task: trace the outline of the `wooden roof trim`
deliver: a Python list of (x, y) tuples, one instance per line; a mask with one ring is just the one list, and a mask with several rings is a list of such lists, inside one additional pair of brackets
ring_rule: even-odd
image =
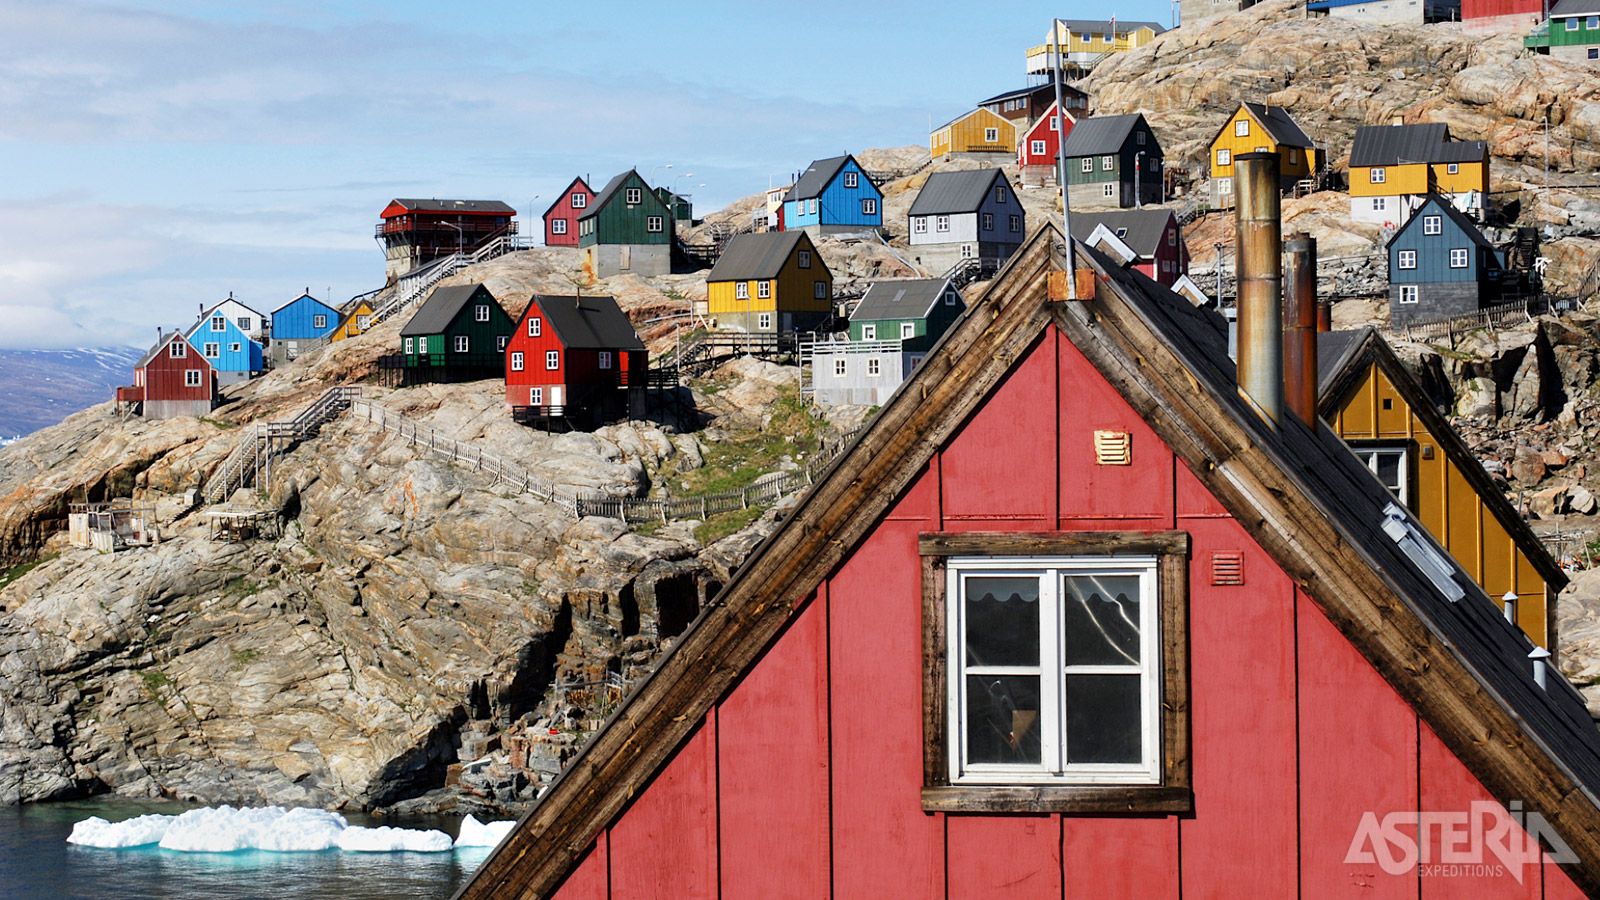
[[(1278, 453), (1232, 416), (1216, 413), (1233, 409), (1192, 374), (1133, 307), (1106, 286), (1102, 274), (1093, 302), (1055, 305), (1053, 320), (1296, 583), (1496, 797), (1506, 801), (1516, 799), (1543, 814), (1581, 860), (1564, 867), (1584, 891), (1600, 894), (1600, 806), (1501, 696), (1488, 687), (1352, 536), (1336, 524), (1338, 517), (1321, 506)], [(1282, 428), (1304, 427), (1287, 416)]]
[(981, 302), (972, 305), (849, 451), (831, 466), (786, 522), (758, 549), (682, 638), (628, 698), (456, 896), (460, 899), (549, 896), (567, 876), (602, 829), (608, 827), (702, 723), (706, 714), (784, 628), (804, 598), (828, 575), (920, 473), (941, 444), (950, 437), (1046, 329), (1045, 274), (1056, 266), (1058, 231), (1045, 225), (1022, 247)]
[[(1506, 531), (1553, 591), (1548, 607), (1554, 616), (1554, 595), (1568, 584), (1569, 577), (1489, 476), (1478, 459), (1449, 422), (1436, 409), (1399, 358), (1375, 330), (1369, 330), (1355, 352), (1347, 355), (1340, 371), (1319, 400), (1319, 414), (1325, 417), (1337, 414), (1358, 386), (1368, 367), (1374, 365), (1384, 374), (1475, 492), (1495, 519)], [(1556, 633), (1551, 621), (1547, 626), (1547, 635)]]

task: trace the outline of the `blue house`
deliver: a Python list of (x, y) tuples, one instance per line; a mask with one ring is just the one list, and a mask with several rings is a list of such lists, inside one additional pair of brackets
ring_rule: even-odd
[(227, 315), (220, 305), (203, 314), (184, 336), (212, 366), (216, 373), (218, 386), (222, 387), (250, 380), (264, 371), (264, 355), (262, 346), (247, 335), (238, 325), (236, 319)]
[(1498, 300), (1504, 264), (1499, 253), (1466, 214), (1437, 194), (1431, 193), (1388, 242), (1391, 324), (1398, 325), (1471, 313)]
[(805, 230), (815, 237), (826, 234), (863, 231), (882, 227), (882, 194), (851, 155), (814, 161), (784, 198), (782, 213), (782, 230)]
[(342, 317), (339, 311), (313, 297), (307, 292), (276, 310), (272, 315), (270, 354), (274, 365), (281, 365), (296, 358), (301, 352), (313, 349), (336, 330)]

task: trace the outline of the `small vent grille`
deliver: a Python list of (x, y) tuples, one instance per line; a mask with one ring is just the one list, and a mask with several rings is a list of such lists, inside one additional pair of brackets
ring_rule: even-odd
[(1131, 465), (1131, 434), (1124, 432), (1097, 430), (1094, 434), (1094, 441), (1096, 461), (1098, 465)]
[(1212, 554), (1211, 569), (1211, 584), (1216, 585), (1244, 585), (1243, 562), (1243, 554), (1238, 552), (1219, 552)]

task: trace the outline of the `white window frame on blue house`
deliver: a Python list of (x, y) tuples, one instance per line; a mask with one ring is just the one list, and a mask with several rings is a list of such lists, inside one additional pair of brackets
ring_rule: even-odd
[(203, 348), (203, 356), (208, 358), (215, 359), (220, 356), (220, 344), (216, 342), (206, 342)]
[(843, 175), (843, 187), (848, 188), (857, 188), (859, 183), (858, 173), (846, 171)]
[(1442, 234), (1442, 216), (1436, 215), (1423, 216), (1423, 233), (1426, 235), (1438, 235)]
[(866, 198), (862, 200), (862, 215), (877, 215), (877, 201), (873, 198)]
[(1397, 253), (1397, 267), (1400, 269), (1416, 269), (1417, 250), (1399, 250)]
[(1400, 285), (1398, 301), (1403, 304), (1414, 304), (1418, 302), (1419, 294), (1419, 285)]
[(213, 332), (221, 332), (226, 330), (226, 321), (224, 317), (220, 316), (213, 316), (210, 320), (210, 330)]
[(231, 342), (229, 345), (229, 352), (240, 352), (241, 348), (241, 344), (237, 342)]
[(1468, 268), (1470, 264), (1470, 258), (1469, 251), (1464, 248), (1452, 248), (1450, 251), (1450, 268)]

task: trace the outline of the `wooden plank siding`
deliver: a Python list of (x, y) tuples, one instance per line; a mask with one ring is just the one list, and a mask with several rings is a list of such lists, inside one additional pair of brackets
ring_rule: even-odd
[[(1235, 173), (1232, 160), (1241, 154), (1258, 151), (1279, 153), (1280, 177), (1305, 177), (1313, 171), (1314, 154), (1301, 148), (1282, 148), (1266, 127), (1251, 114), (1247, 107), (1242, 104), (1232, 117), (1227, 121), (1210, 146), (1210, 170), (1212, 178), (1233, 177)], [(1238, 135), (1235, 130), (1238, 122), (1246, 122), (1249, 129), (1247, 135)], [(1223, 150), (1228, 151), (1228, 162), (1224, 164), (1219, 162)]]
[(1510, 590), (1518, 595), (1517, 624), (1537, 645), (1549, 647), (1551, 599), (1544, 579), (1499, 519), (1485, 505), (1477, 489), (1445, 451), (1413, 407), (1376, 363), (1372, 363), (1354, 387), (1335, 400), (1336, 412), (1323, 415), (1335, 432), (1347, 441), (1374, 440), (1404, 440), (1413, 446), (1410, 506), (1418, 518), (1491, 597), (1498, 598)]
[(979, 107), (936, 129), (930, 136), (930, 152), (933, 160), (954, 153), (990, 153), (1011, 154), (1016, 146), (1016, 126), (1012, 121), (986, 108)]
[[(1353, 197), (1365, 197), (1425, 194), (1429, 189), (1429, 166), (1426, 162), (1400, 165), (1376, 166), (1351, 166), (1349, 176), (1349, 191)], [(1372, 169), (1383, 169), (1383, 182), (1372, 182)]]
[[(787, 313), (828, 313), (832, 311), (833, 276), (808, 235), (803, 233), (775, 278), (770, 279), (770, 297), (760, 297), (760, 279), (707, 282), (707, 312), (712, 317), (764, 312)], [(801, 252), (809, 253), (809, 266), (800, 266)], [(748, 298), (737, 297), (739, 284), (745, 285)], [(824, 284), (823, 297), (816, 297), (818, 281)]]
[[(340, 316), (337, 310), (306, 294), (277, 309), (272, 315), (272, 340), (310, 340), (328, 336), (337, 326)], [(315, 323), (322, 317), (320, 327)]]
[[(666, 245), (671, 243), (672, 227), (668, 208), (637, 172), (630, 172), (627, 178), (598, 209), (593, 204), (596, 198), (591, 198), (591, 205), (578, 215), (577, 221), (583, 223), (577, 246), (586, 247), (603, 244), (642, 245)], [(654, 232), (648, 229), (648, 217), (662, 216), (662, 227)], [(640, 191), (638, 203), (626, 202), (630, 188)]]

